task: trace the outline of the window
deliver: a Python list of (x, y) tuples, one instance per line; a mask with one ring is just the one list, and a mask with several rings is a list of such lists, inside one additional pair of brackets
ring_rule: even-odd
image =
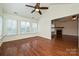
[(35, 33), (36, 33), (38, 28), (38, 24), (36, 23), (32, 23), (32, 32)]
[(55, 32), (55, 27), (54, 29), (55, 25), (53, 23), (52, 26), (52, 30), (51, 28), (52, 32)]
[(0, 15), (0, 38), (2, 34), (2, 17)]
[(7, 34), (9, 35), (13, 35), (17, 34), (17, 22), (18, 21), (9, 19), (8, 21), (7, 19)]
[(30, 23), (29, 22), (21, 21), (21, 34), (25, 34), (29, 32), (30, 32)]
[(26, 31), (27, 33), (30, 32), (30, 23), (28, 22), (26, 22)]
[[(19, 34), (19, 32), (22, 34), (32, 33), (36, 33), (38, 29), (37, 26), (38, 28), (38, 24), (36, 23), (31, 23), (26, 21), (22, 21), (18, 22), (17, 20), (8, 19), (4, 21), (4, 24), (2, 21), (3, 21), (1, 15), (0, 18), (0, 39), (2, 35), (2, 29), (3, 29), (3, 33), (7, 35), (14, 35)], [(2, 28), (2, 23), (3, 23), (4, 27)], [(20, 29), (19, 30), (19, 28), (20, 28)]]
[(26, 31), (26, 22), (25, 21), (21, 21), (21, 34), (24, 34)]

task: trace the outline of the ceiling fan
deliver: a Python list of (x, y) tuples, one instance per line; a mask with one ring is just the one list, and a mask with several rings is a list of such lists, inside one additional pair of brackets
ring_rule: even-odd
[(36, 11), (41, 15), (42, 15), (42, 11), (41, 13), (40, 9), (48, 9), (48, 7), (40, 7), (40, 3), (36, 3), (36, 5), (34, 6), (28, 5), (24, 5), (28, 7), (34, 8), (34, 10), (30, 12), (32, 13)]

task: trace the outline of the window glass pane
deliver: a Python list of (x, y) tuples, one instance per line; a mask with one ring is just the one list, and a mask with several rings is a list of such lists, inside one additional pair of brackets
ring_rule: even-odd
[(32, 32), (35, 32), (33, 33), (37, 32), (37, 31), (38, 27), (37, 29), (38, 25), (37, 23), (32, 23)]
[(2, 34), (2, 17), (0, 15), (0, 37)]
[(30, 23), (28, 22), (26, 22), (26, 32), (30, 32)]
[(29, 32), (30, 32), (30, 23), (29, 22), (21, 21), (21, 27), (20, 31), (21, 29), (21, 34), (25, 34)]
[(55, 32), (55, 27), (54, 29), (55, 25), (53, 23), (52, 26), (52, 32)]
[(8, 20), (7, 23), (7, 34), (9, 35), (18, 33), (17, 32), (17, 21), (15, 20)]
[(21, 21), (21, 27), (20, 31), (21, 29), (21, 34), (27, 33), (26, 32), (26, 22), (25, 21)]

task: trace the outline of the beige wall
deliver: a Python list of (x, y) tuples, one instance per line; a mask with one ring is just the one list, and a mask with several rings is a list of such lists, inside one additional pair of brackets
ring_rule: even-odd
[(77, 21), (69, 21), (71, 22), (66, 22), (62, 25), (64, 25), (63, 32), (64, 35), (70, 35), (77, 36)]
[[(77, 21), (72, 21), (72, 18), (71, 21), (67, 19), (67, 21), (57, 21), (56, 24), (57, 27), (64, 27), (63, 30), (63, 35), (68, 35), (77, 36)], [(63, 20), (64, 20), (64, 19), (63, 18)], [(65, 18), (65, 20), (66, 20), (66, 19)]]
[(63, 22), (59, 21), (56, 21), (55, 24), (56, 27), (64, 27)]

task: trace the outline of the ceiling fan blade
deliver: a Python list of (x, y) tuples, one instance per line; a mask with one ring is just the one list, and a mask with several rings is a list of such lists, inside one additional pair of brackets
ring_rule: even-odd
[(26, 5), (24, 6), (35, 8), (34, 6)]
[(42, 14), (42, 12), (40, 10), (38, 11), (41, 16)]
[(40, 9), (48, 9), (48, 7), (40, 7)]
[(36, 10), (34, 10), (30, 13), (32, 13)]

